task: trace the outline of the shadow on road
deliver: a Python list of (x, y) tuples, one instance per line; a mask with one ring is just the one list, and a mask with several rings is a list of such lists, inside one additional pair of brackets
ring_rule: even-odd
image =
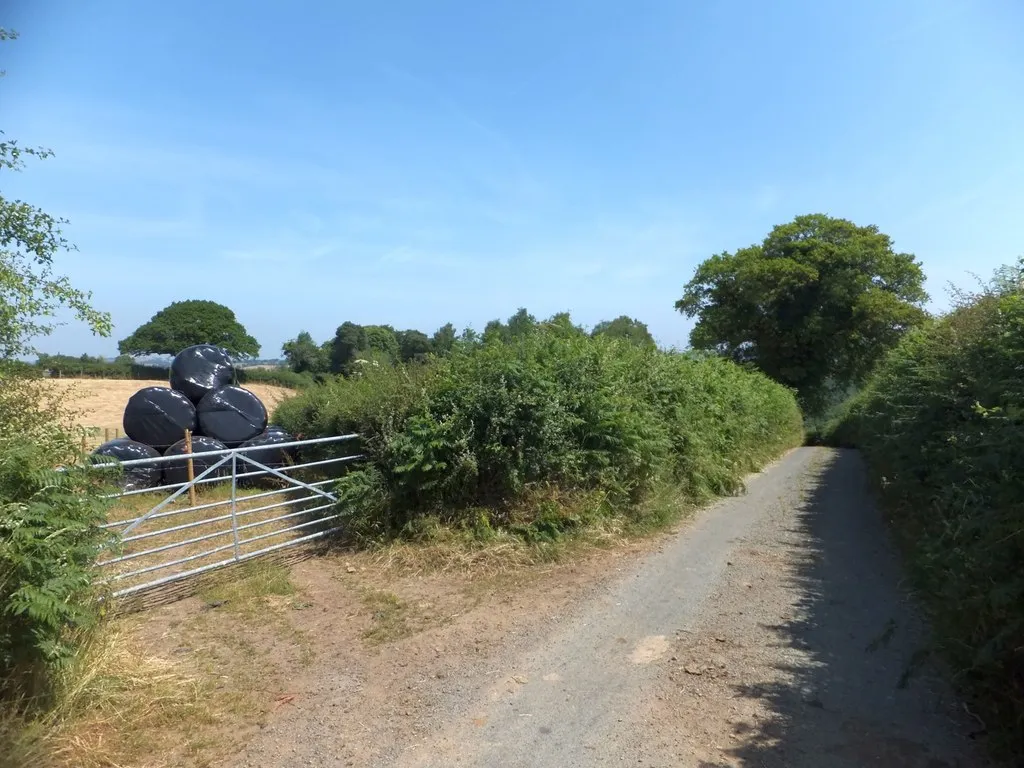
[(736, 728), (737, 745), (723, 751), (729, 760), (701, 763), (701, 768), (724, 768), (738, 765), (793, 768), (863, 766), (914, 768), (966, 768), (986, 764), (972, 756), (978, 748), (967, 735), (970, 728), (937, 672), (921, 661), (926, 641), (922, 626), (900, 586), (900, 569), (883, 523), (870, 498), (860, 457), (856, 452), (820, 449), (822, 464), (810, 474), (795, 527), (780, 536), (797, 566), (788, 576), (787, 590), (799, 595), (792, 621), (765, 627), (786, 663), (776, 665), (775, 683), (733, 685), (733, 697), (758, 700), (769, 717)]

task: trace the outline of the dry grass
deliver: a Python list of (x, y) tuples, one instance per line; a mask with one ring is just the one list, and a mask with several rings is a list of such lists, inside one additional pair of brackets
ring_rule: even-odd
[(474, 541), (471, 537), (455, 535), (441, 539), (413, 542), (399, 540), (390, 542), (372, 552), (370, 558), (373, 568), (385, 572), (418, 576), (441, 573), (476, 574), (482, 577), (492, 576), (557, 559), (561, 554), (562, 547), (551, 546), (543, 548), (527, 544), (517, 537), (508, 534), (487, 542)]
[[(484, 579), (499, 578), (507, 574), (608, 548), (620, 548), (663, 532), (672, 525), (690, 517), (700, 506), (676, 488), (665, 488), (641, 505), (630, 519), (614, 516), (599, 516), (589, 520), (585, 526), (550, 541), (528, 541), (505, 529), (497, 528), (480, 531), (454, 528), (440, 524), (422, 523), (419, 537), (414, 540), (399, 539), (389, 541), (368, 553), (374, 569), (387, 573), (420, 576), (439, 573), (468, 574)], [(567, 510), (572, 510), (582, 502), (567, 497), (561, 500)]]
[(198, 677), (186, 668), (186, 664), (148, 655), (129, 626), (121, 623), (108, 624), (64, 674), (54, 708), (36, 720), (27, 720), (12, 714), (0, 717), (0, 765), (23, 768), (93, 768), (128, 765), (155, 768), (179, 764), (181, 754), (192, 749), (204, 728), (218, 722), (217, 708), (222, 704), (210, 679)]
[[(61, 677), (53, 709), (34, 719), (0, 710), (0, 768), (169, 768), (174, 765), (207, 768), (236, 748), (239, 726), (250, 727), (268, 712), (264, 689), (275, 684), (280, 641), (294, 648), (301, 663), (307, 664), (313, 659), (309, 640), (287, 621), (288, 599), (296, 593), (285, 567), (266, 563), (250, 563), (231, 580), (209, 586), (201, 599), (221, 610), (200, 612), (173, 628), (173, 649), (149, 636), (146, 615), (109, 620)], [(261, 632), (269, 632), (274, 640), (255, 645), (247, 639)]]
[[(544, 597), (609, 569), (585, 564), (592, 554), (601, 563), (595, 544), (627, 546), (629, 539), (610, 527), (600, 537), (579, 537), (551, 548), (538, 547), (497, 531), (481, 542), (465, 531), (435, 532), (419, 543), (392, 543), (374, 552), (335, 552), (292, 569), (260, 558), (208, 577), (192, 600), (108, 621), (105, 632), (68, 674), (66, 687), (55, 712), (31, 724), (0, 720), (0, 766), (37, 768), (170, 767), (207, 768), (221, 763), (298, 695), (307, 695), (309, 683), (296, 683), (318, 673), (316, 665), (357, 666), (374, 679), (384, 669), (404, 668), (409, 658), (429, 658), (440, 641), (427, 631), (440, 631), (473, 610), (473, 633), (480, 634), (480, 622), (506, 622), (511, 598), (536, 589), (554, 573), (561, 575), (542, 589)], [(385, 682), (369, 703), (389, 707), (396, 687)], [(570, 562), (560, 565), (549, 562), (564, 555)], [(530, 597), (528, 610), (533, 612), (539, 598)], [(13, 743), (8, 734), (21, 728)]]
[[(89, 431), (92, 445), (98, 445), (107, 433), (111, 438), (121, 431), (124, 408), (129, 398), (140, 389), (152, 386), (169, 386), (166, 380), (60, 379), (43, 379), (44, 384), (73, 403), (79, 419), (78, 426)], [(283, 387), (261, 384), (249, 384), (244, 387), (257, 395), (270, 413), (283, 400), (294, 395), (294, 391)]]
[(281, 565), (267, 562), (251, 561), (244, 564), (240, 571), (227, 578), (216, 581), (205, 587), (200, 594), (207, 605), (226, 606), (231, 610), (249, 610), (254, 608), (261, 599), (273, 597), (291, 597), (297, 592), (290, 579), (289, 570)]
[[(311, 619), (321, 611), (302, 611), (325, 597), (293, 585), (288, 570), (260, 559), (246, 563), (199, 590), (200, 609), (158, 636), (146, 630), (146, 613), (113, 620), (69, 674), (56, 709), (33, 724), (0, 716), (0, 767), (57, 768), (113, 766), (211, 766), (231, 751), (282, 702), (290, 701), (286, 682), (313, 663), (320, 648), (332, 647), (339, 633), (334, 622)], [(672, 494), (653, 501), (635, 529), (616, 517), (595, 520), (582, 530), (553, 542), (533, 543), (502, 529), (459, 530), (440, 525), (420, 527), (420, 540), (391, 542), (371, 553), (352, 553), (352, 560), (376, 573), (371, 583), (356, 582), (355, 605), (333, 596), (336, 614), (354, 622), (352, 639), (379, 655), (394, 641), (413, 642), (419, 632), (445, 625), (492, 594), (517, 594), (557, 566), (536, 566), (601, 548), (625, 546), (637, 532), (653, 531), (693, 508)], [(430, 573), (455, 576), (457, 597), (438, 600), (436, 595), (407, 586)], [(135, 544), (136, 551), (218, 530), (230, 532), (230, 520), (145, 539)], [(149, 494), (121, 500), (109, 519), (128, 519), (150, 508), (163, 497)], [(198, 522), (228, 512), (224, 507), (167, 517), (153, 526)], [(345, 583), (356, 572), (339, 553), (324, 559), (317, 570), (326, 572), (334, 559), (336, 575), (324, 577)], [(231, 540), (228, 536), (171, 550), (180, 557)], [(199, 503), (228, 498), (229, 490), (223, 486), (205, 489)], [(251, 501), (243, 496), (238, 500), (240, 512), (280, 500), (280, 496)], [(291, 511), (279, 508), (241, 518), (243, 523), (255, 522)], [(154, 564), (168, 555), (164, 553), (132, 560), (131, 566)], [(299, 521), (294, 519), (250, 531), (257, 534)], [(204, 558), (179, 567), (189, 569), (210, 561)], [(439, 580), (447, 591), (453, 589), (450, 577)], [(210, 559), (230, 557), (230, 549)], [(258, 542), (261, 547), (281, 539)]]
[(411, 622), (413, 610), (409, 604), (390, 591), (371, 589), (363, 593), (363, 602), (371, 611), (373, 624), (363, 632), (363, 639), (372, 645), (378, 645), (407, 637), (416, 631)]

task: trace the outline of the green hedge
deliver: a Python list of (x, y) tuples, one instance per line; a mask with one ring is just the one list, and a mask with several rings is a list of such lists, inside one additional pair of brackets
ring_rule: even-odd
[(168, 377), (168, 368), (164, 366), (150, 366), (137, 364), (128, 359), (120, 359), (109, 361), (99, 358), (83, 357), (79, 358), (63, 355), (41, 355), (39, 360), (34, 364), (36, 368), (50, 372), (50, 376), (68, 378), (138, 379), (144, 380), (155, 379), (164, 379)]
[(284, 387), (294, 389), (302, 389), (315, 383), (319, 377), (309, 373), (296, 373), (286, 368), (236, 368), (236, 380), (239, 384), (254, 383), (259, 383)]
[(937, 639), (981, 718), (1024, 756), (1024, 471), (1024, 298), (1018, 290), (979, 297), (925, 329), (912, 333), (885, 359), (869, 383), (831, 426), (828, 437), (836, 445), (861, 447), (908, 556), (916, 585), (932, 609)]
[[(744, 475), (801, 441), (802, 421), (793, 393), (765, 377), (719, 359), (698, 359), (638, 347), (619, 341), (539, 330), (515, 341), (458, 346), (449, 357), (422, 366), (370, 369), (366, 373), (317, 386), (280, 405), (273, 420), (298, 435), (313, 436), (358, 432), (371, 462), (349, 473), (341, 482), (342, 506), (353, 534), (391, 535), (428, 516), (455, 523), (475, 523), (484, 514), (487, 524), (517, 526), (526, 514), (529, 531), (577, 526), (587, 514), (625, 515), (665, 487), (680, 488), (693, 499), (738, 490)], [(588, 498), (589, 512), (556, 500)]]

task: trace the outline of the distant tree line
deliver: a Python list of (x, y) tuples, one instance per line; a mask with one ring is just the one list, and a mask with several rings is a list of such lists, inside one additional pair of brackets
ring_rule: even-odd
[[(319, 343), (305, 330), (283, 344), (282, 351), (291, 374), (302, 374), (304, 379), (278, 381), (271, 372), (247, 371), (246, 379), (296, 386), (313, 381), (315, 377), (330, 374), (351, 375), (365, 365), (384, 366), (421, 363), (432, 357), (446, 357), (458, 345), (507, 343), (532, 332), (539, 327), (558, 328), (565, 334), (617, 338), (639, 346), (654, 347), (655, 342), (645, 323), (625, 315), (599, 323), (590, 331), (574, 323), (567, 312), (558, 313), (541, 322), (525, 308), (520, 308), (506, 320), (495, 319), (487, 323), (481, 334), (469, 328), (458, 333), (453, 323), (446, 323), (431, 334), (415, 329), (399, 330), (388, 324), (364, 325), (345, 320), (337, 329), (332, 339)], [(192, 344), (215, 344), (223, 347), (243, 362), (252, 361), (259, 351), (259, 344), (247, 331), (228, 307), (204, 299), (170, 303), (118, 344), (121, 354), (113, 362), (98, 356), (39, 355), (36, 365), (54, 375), (117, 378), (160, 378), (166, 366), (140, 364), (139, 358), (151, 355), (173, 355)]]
[(333, 338), (318, 344), (308, 331), (302, 331), (293, 339), (284, 343), (282, 352), (292, 372), (303, 374), (333, 374), (350, 375), (366, 365), (389, 366), (401, 363), (423, 363), (432, 356), (445, 357), (458, 345), (486, 344), (508, 342), (532, 332), (541, 325), (563, 329), (564, 333), (619, 338), (637, 345), (655, 347), (655, 342), (645, 323), (624, 315), (613, 320), (600, 322), (588, 333), (584, 328), (573, 323), (568, 313), (559, 313), (544, 321), (539, 321), (523, 307), (505, 321), (495, 319), (487, 323), (482, 334), (467, 328), (459, 334), (453, 323), (446, 323), (430, 335), (415, 329), (397, 330), (391, 325), (361, 325), (347, 320), (338, 327)]
[[(76, 356), (40, 353), (34, 364), (22, 364), (26, 372), (35, 369), (47, 376), (58, 378), (92, 378), (105, 379), (166, 380), (169, 374), (169, 365), (156, 363), (149, 364), (137, 362), (130, 356), (122, 355), (111, 361), (99, 356), (80, 355)], [(315, 377), (308, 375), (300, 375), (284, 367), (263, 368), (235, 366), (235, 382), (242, 385), (257, 383), (293, 388), (301, 388), (314, 383)]]
[(130, 356), (122, 355), (111, 361), (101, 356), (92, 356), (85, 354), (79, 356), (39, 353), (36, 361), (35, 366), (49, 375), (57, 377), (129, 379), (153, 379), (162, 378), (167, 375), (167, 367), (138, 364)]
[(456, 340), (456, 333), (453, 325), (449, 323), (439, 329), (431, 336), (414, 329), (398, 330), (389, 325), (361, 325), (347, 320), (338, 327), (332, 339), (318, 344), (307, 330), (300, 332), (296, 338), (284, 343), (282, 351), (290, 369), (295, 372), (317, 374), (331, 373), (349, 375), (365, 364), (387, 365), (425, 361), (430, 354), (445, 355), (451, 350)]

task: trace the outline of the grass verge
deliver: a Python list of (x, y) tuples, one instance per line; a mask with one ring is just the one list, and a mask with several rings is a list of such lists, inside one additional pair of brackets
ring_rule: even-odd
[[(35, 717), (10, 710), (0, 716), (0, 764), (7, 768), (95, 768), (126, 765), (174, 765), (175, 756), (194, 748), (199, 732), (217, 721), (217, 700), (211, 683), (189, 671), (185, 664), (148, 654), (136, 638), (130, 626), (115, 621), (102, 628), (80, 652), (75, 661), (61, 675), (54, 696), (54, 706), (44, 714)], [(158, 755), (168, 756), (163, 763)]]
[[(201, 768), (212, 765), (234, 746), (235, 725), (250, 726), (262, 720), (273, 705), (266, 692), (278, 682), (274, 659), (265, 648), (289, 654), (300, 666), (307, 666), (315, 655), (307, 637), (287, 620), (287, 612), (302, 604), (285, 566), (254, 560), (235, 571), (231, 580), (211, 581), (199, 592), (200, 612), (173, 626), (173, 637), (160, 643), (146, 637), (149, 616), (140, 613), (106, 621), (58, 678), (51, 706), (44, 714), (30, 715), (11, 708), (0, 713), (0, 768), (109, 768), (113, 766), (142, 766), (156, 768), (185, 765)], [(272, 640), (261, 644), (255, 636), (262, 631)]]

